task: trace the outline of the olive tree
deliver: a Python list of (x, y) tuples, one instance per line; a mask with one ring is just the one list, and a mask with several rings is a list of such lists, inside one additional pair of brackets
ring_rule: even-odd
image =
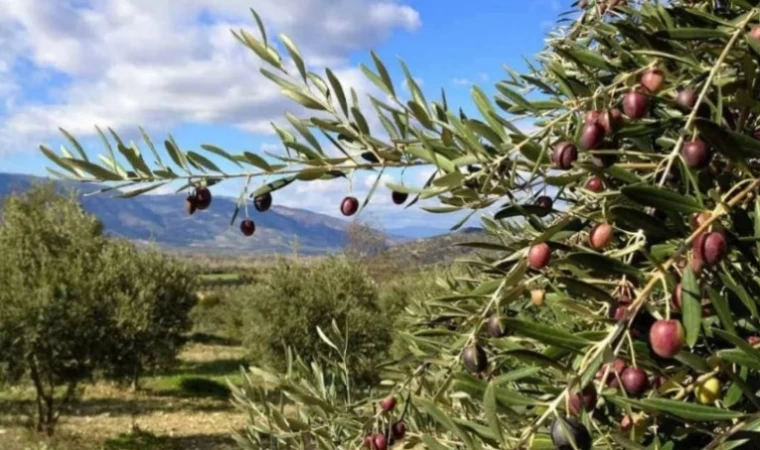
[(384, 232), (376, 229), (366, 223), (355, 221), (346, 228), (347, 240), (344, 251), (347, 256), (360, 261), (369, 258), (377, 256), (388, 249), (387, 237)]
[(117, 380), (130, 382), (133, 389), (138, 389), (140, 376), (172, 365), (184, 342), (184, 335), (191, 329), (190, 311), (196, 303), (196, 278), (184, 264), (164, 255), (155, 249), (137, 249), (133, 244), (122, 241), (111, 241), (101, 256), (101, 270), (98, 274), (98, 290), (102, 293), (102, 301), (110, 303), (113, 309), (112, 315), (113, 327), (108, 337), (109, 349), (106, 355), (106, 369), (108, 376)]
[(23, 195), (10, 195), (5, 199), (0, 230), (0, 356), (6, 381), (17, 381), (27, 376), (33, 383), (37, 396), (37, 428), (52, 433), (61, 407), (73, 399), (81, 382), (91, 377), (102, 358), (110, 324), (102, 319), (109, 316), (109, 303), (102, 302), (91, 274), (97, 273), (99, 257), (106, 243), (102, 235), (102, 227), (96, 218), (83, 211), (74, 198), (56, 194), (52, 186), (36, 186)]
[(241, 317), (244, 342), (252, 360), (260, 365), (285, 370), (287, 350), (292, 347), (307, 364), (325, 359), (325, 355), (333, 356), (330, 348), (320, 337), (317, 328), (329, 330), (335, 322), (342, 331), (344, 341), (351, 343), (351, 353), (347, 355), (347, 363), (353, 368), (348, 381), (365, 386), (378, 381), (376, 366), (384, 360), (391, 343), (392, 319), (384, 316), (378, 301), (378, 292), (367, 272), (360, 266), (343, 257), (330, 257), (308, 264), (294, 264), (283, 261), (275, 265), (269, 273), (250, 288), (240, 291), (243, 300), (236, 302), (243, 310), (236, 313)]
[(84, 211), (74, 195), (65, 196), (56, 193), (54, 185), (39, 185), (23, 194), (10, 195), (5, 199), (0, 230), (0, 324), (0, 379), (7, 382), (31, 381), (36, 393), (38, 430), (52, 433), (63, 408), (76, 398), (81, 384), (102, 373), (119, 380), (127, 380), (135, 385), (141, 372), (168, 365), (180, 350), (183, 334), (190, 328), (189, 311), (195, 302), (194, 277), (184, 266), (155, 251), (138, 251), (132, 244), (108, 240), (103, 235), (101, 223), (92, 215)]
[[(365, 171), (381, 176), (424, 165), (435, 169), (427, 182), (415, 187), (398, 182), (385, 184), (410, 206), (420, 198), (437, 198), (440, 204), (423, 208), (437, 214), (466, 210), (464, 219), (493, 205), (497, 212), (481, 216), (485, 230), (498, 240), (472, 243), (501, 253), (472, 263), (467, 276), (442, 281), (451, 293), (406, 309), (408, 327), (403, 333), (416, 363), (387, 366), (384, 402), (369, 393), (346, 408), (329, 408), (322, 391), (304, 381), (296, 386), (273, 383), (280, 375), (255, 371), (246, 384), (272, 383), (300, 405), (297, 416), (284, 415), (267, 402), (260, 407), (267, 419), (251, 414), (251, 427), (284, 447), (353, 448), (360, 444), (384, 450), (395, 437), (388, 424), (401, 420), (391, 398), (404, 398), (405, 443), (433, 448), (661, 448), (680, 449), (753, 448), (760, 422), (758, 392), (760, 267), (757, 256), (760, 233), (759, 123), (760, 13), (757, 0), (583, 1), (567, 13), (523, 75), (509, 68), (491, 96), (478, 87), (471, 88), (476, 115), (450, 108), (444, 96), (431, 102), (403, 62), (401, 68), (409, 96), (376, 54), (362, 71), (385, 95), (370, 97), (370, 110), (327, 68), (323, 76), (309, 69), (294, 43), (285, 36), (273, 43), (257, 14), (258, 36), (242, 29), (233, 35), (265, 64), (261, 72), (296, 103), (301, 118), (288, 114), (289, 127), (274, 126), (289, 155), (272, 161), (250, 153), (233, 154), (212, 145), (203, 145), (205, 154), (181, 150), (171, 137), (164, 142), (169, 158), (149, 167), (136, 145), (116, 144), (130, 166), (114, 159), (99, 167), (79, 157), (58, 156), (43, 146), (43, 151), (63, 170), (82, 180), (118, 181), (150, 189), (167, 182), (182, 181), (194, 189), (188, 199), (206, 207), (210, 185), (231, 177), (275, 179), (251, 191), (249, 197), (269, 196), (293, 183), (334, 179)], [(350, 194), (339, 209), (346, 215), (356, 214), (361, 203)], [(210, 159), (219, 157), (245, 168), (222, 173)], [(373, 188), (364, 205), (382, 192)]]

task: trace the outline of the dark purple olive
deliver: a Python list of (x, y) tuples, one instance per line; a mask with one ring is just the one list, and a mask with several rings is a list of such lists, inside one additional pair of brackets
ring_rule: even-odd
[(254, 234), (255, 230), (255, 224), (253, 220), (249, 219), (243, 219), (245, 220), (241, 221), (240, 228), (242, 234), (248, 237)]
[(596, 388), (591, 384), (579, 392), (576, 392), (570, 395), (569, 402), (569, 410), (571, 414), (575, 416), (579, 415), (582, 410), (591, 411), (596, 407), (597, 399)]
[(580, 144), (584, 149), (593, 150), (599, 148), (603, 142), (604, 134), (604, 129), (597, 123), (588, 123), (583, 127), (580, 139)]
[(487, 327), (490, 335), (497, 338), (504, 337), (507, 333), (505, 318), (497, 314), (494, 314), (489, 318)]
[(482, 372), (486, 370), (488, 365), (488, 359), (485, 350), (480, 346), (476, 344), (470, 344), (465, 349), (462, 356), (462, 360), (464, 365), (471, 373)]
[(686, 142), (683, 146), (681, 152), (683, 158), (689, 168), (696, 169), (701, 169), (709, 165), (711, 157), (711, 152), (707, 144), (703, 141), (699, 139)]
[(693, 241), (693, 250), (695, 259), (702, 261), (706, 266), (712, 266), (720, 262), (727, 255), (727, 244), (725, 236), (720, 232), (710, 232), (708, 233), (702, 233)]
[(405, 437), (406, 431), (406, 427), (404, 422), (403, 421), (399, 421), (399, 422), (394, 423), (391, 430), (392, 432), (393, 439), (397, 441), (401, 440)]
[(641, 396), (645, 392), (649, 385), (648, 375), (642, 369), (630, 367), (623, 371), (621, 377), (621, 381), (625, 390), (630, 396), (637, 397)]
[(394, 204), (399, 205), (403, 204), (407, 199), (409, 194), (400, 192), (394, 191), (392, 193), (392, 200)]
[(590, 450), (592, 446), (592, 438), (588, 430), (577, 418), (573, 417), (565, 418), (560, 416), (555, 419), (550, 428), (552, 442), (557, 450)]
[(196, 206), (197, 210), (204, 210), (209, 207), (212, 200), (212, 195), (209, 189), (205, 188), (197, 188), (195, 194)]
[(604, 188), (604, 183), (601, 177), (597, 176), (592, 176), (587, 182), (585, 188), (593, 192), (601, 192)]
[(578, 155), (577, 147), (569, 142), (559, 142), (554, 148), (552, 159), (555, 165), (558, 169), (567, 170), (571, 168), (573, 164), (577, 159)]
[(696, 104), (698, 98), (698, 94), (694, 90), (690, 89), (684, 89), (678, 93), (676, 99), (676, 103), (679, 109), (684, 112), (691, 112)]
[(551, 197), (547, 196), (541, 196), (536, 199), (536, 206), (547, 209), (551, 209), (553, 206), (553, 201)]
[(649, 99), (645, 95), (637, 91), (633, 91), (625, 95), (623, 102), (623, 112), (629, 117), (633, 119), (639, 119), (645, 116), (648, 108)]
[(358, 199), (354, 197), (349, 196), (349, 197), (344, 198), (342, 202), (340, 207), (341, 213), (345, 216), (351, 216), (358, 211), (359, 205)]
[(272, 197), (271, 193), (267, 193), (256, 196), (254, 199), (254, 205), (256, 210), (260, 212), (264, 212), (270, 209), (272, 202)]
[(622, 114), (619, 109), (614, 108), (601, 114), (598, 123), (603, 128), (605, 135), (609, 137), (613, 134), (619, 129), (622, 124)]

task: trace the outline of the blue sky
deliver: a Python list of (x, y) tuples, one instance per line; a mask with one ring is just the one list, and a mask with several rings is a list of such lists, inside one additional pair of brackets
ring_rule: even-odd
[[(255, 32), (255, 25), (247, 9), (252, 6), (259, 11), (271, 32), (284, 32), (295, 40), (308, 62), (318, 71), (325, 65), (334, 69), (340, 78), (364, 94), (373, 90), (357, 71), (358, 64), (369, 60), (369, 50), (375, 50), (386, 63), (396, 83), (401, 81), (397, 57), (405, 59), (429, 99), (438, 98), (441, 87), (446, 90), (449, 103), (471, 111), (470, 87), (473, 82), (491, 93), (493, 84), (504, 76), (503, 65), (524, 69), (523, 56), (529, 57), (542, 49), (544, 37), (562, 11), (569, 9), (572, 0), (436, 0), (280, 0), (276, 1), (206, 0), (59, 0), (55, 2), (0, 0), (0, 37), (9, 45), (0, 51), (0, 171), (45, 175), (46, 162), (36, 148), (42, 142), (57, 150), (62, 143), (56, 129), (61, 125), (82, 139), (93, 156), (104, 151), (94, 135), (94, 125), (112, 126), (121, 134), (134, 139), (138, 124), (146, 128), (156, 143), (172, 133), (185, 150), (210, 142), (231, 151), (279, 151), (278, 140), (271, 134), (270, 121), (283, 122), (283, 111), (299, 112), (256, 72), (258, 59), (234, 40), (228, 29), (242, 27)], [(277, 193), (276, 202), (338, 216), (338, 202), (350, 190), (347, 183), (297, 184)], [(456, 221), (456, 216), (432, 216), (420, 211), (401, 211), (391, 203), (386, 189), (380, 188), (378, 200), (365, 211), (368, 217), (387, 228), (418, 225), (445, 227)], [(359, 174), (353, 184), (353, 192), (362, 199), (374, 179)], [(237, 195), (241, 184), (232, 181), (216, 188), (218, 195)], [(404, 183), (420, 183), (426, 172), (406, 172)]]

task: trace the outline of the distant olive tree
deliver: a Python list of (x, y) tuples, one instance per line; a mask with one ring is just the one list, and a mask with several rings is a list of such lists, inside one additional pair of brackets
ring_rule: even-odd
[(76, 397), (82, 383), (101, 373), (123, 380), (135, 382), (141, 371), (161, 366), (172, 360), (181, 347), (180, 335), (189, 329), (188, 313), (194, 302), (194, 280), (184, 267), (154, 252), (139, 252), (129, 243), (109, 241), (104, 237), (101, 222), (84, 211), (73, 195), (64, 196), (57, 193), (52, 185), (39, 185), (23, 194), (8, 196), (5, 202), (0, 227), (0, 366), (0, 379), (7, 382), (31, 381), (36, 391), (36, 428), (52, 435), (62, 409)]
[(334, 321), (343, 330), (345, 339), (351, 342), (351, 352), (347, 360), (352, 368), (352, 381), (365, 386), (377, 381), (376, 365), (385, 360), (392, 338), (392, 320), (384, 315), (378, 304), (378, 293), (370, 277), (362, 267), (342, 257), (329, 257), (310, 264), (293, 264), (283, 261), (276, 265), (267, 276), (254, 286), (240, 293), (244, 298), (242, 310), (244, 316), (245, 344), (254, 362), (282, 370), (286, 369), (287, 348), (292, 348), (308, 363), (319, 361), (332, 352), (318, 334), (317, 326), (324, 330), (331, 329)]
[(58, 411), (76, 395), (78, 385), (93, 374), (102, 358), (110, 327), (103, 317), (109, 317), (109, 303), (101, 301), (93, 274), (98, 273), (100, 256), (107, 241), (103, 238), (101, 222), (83, 210), (74, 198), (57, 195), (51, 185), (35, 187), (24, 195), (11, 195), (5, 201), (0, 228), (0, 336), (0, 360), (6, 381), (17, 381), (28, 375), (34, 385), (37, 397), (37, 429), (51, 434), (58, 417)]
[(377, 256), (386, 250), (389, 246), (386, 235), (383, 231), (371, 226), (364, 222), (355, 220), (346, 228), (347, 240), (344, 251), (349, 258), (360, 259)]
[(121, 382), (129, 382), (134, 390), (139, 389), (139, 378), (145, 373), (171, 366), (184, 343), (183, 335), (191, 329), (190, 311), (196, 303), (196, 279), (187, 266), (155, 250), (138, 250), (130, 242), (112, 242), (106, 248), (102, 256), (102, 268), (99, 274), (99, 290), (110, 295), (113, 308), (113, 329), (109, 339), (110, 349), (106, 356), (107, 375)]

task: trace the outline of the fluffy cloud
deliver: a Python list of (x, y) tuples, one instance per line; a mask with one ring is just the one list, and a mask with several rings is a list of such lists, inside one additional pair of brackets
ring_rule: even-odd
[[(292, 103), (281, 95), (278, 88), (257, 74), (258, 58), (234, 39), (229, 30), (244, 28), (256, 34), (254, 21), (248, 11), (248, 0), (99, 0), (88, 3), (78, 0), (43, 1), (0, 0), (0, 35), (7, 44), (0, 51), (0, 96), (5, 112), (0, 130), (0, 148), (12, 151), (11, 143), (37, 142), (55, 133), (59, 125), (79, 135), (92, 134), (94, 123), (126, 130), (142, 123), (159, 132), (179, 123), (212, 123), (236, 126), (253, 132), (270, 133), (269, 121), (280, 118), (286, 109), (292, 109)], [(271, 0), (257, 3), (257, 10), (266, 21), (269, 31), (283, 32), (292, 38), (315, 68), (329, 64), (346, 83), (362, 90), (368, 85), (356, 68), (348, 65), (351, 52), (371, 48), (387, 38), (394, 29), (414, 30), (422, 24), (415, 9), (392, 0)], [(33, 79), (41, 77), (48, 81), (35, 84)]]

